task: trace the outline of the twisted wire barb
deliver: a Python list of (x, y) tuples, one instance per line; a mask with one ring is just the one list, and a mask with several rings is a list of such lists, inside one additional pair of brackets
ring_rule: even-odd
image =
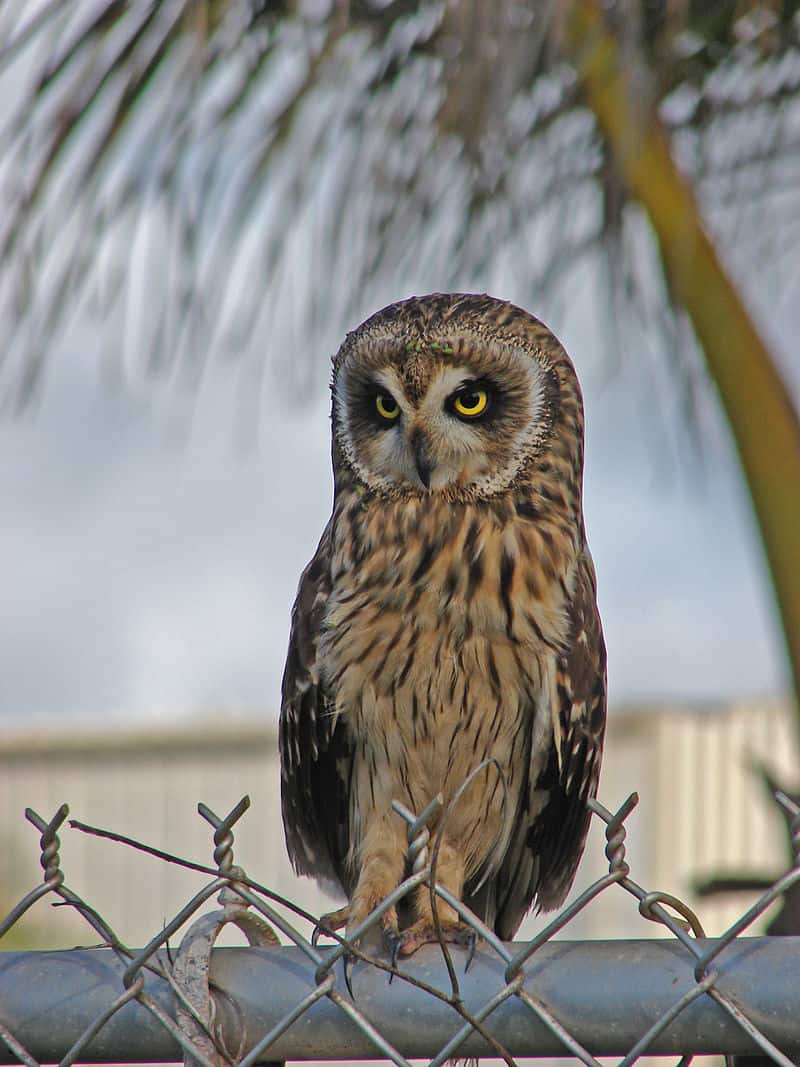
[(41, 834), (40, 841), (41, 854), (40, 863), (44, 871), (44, 883), (36, 887), (24, 896), (0, 923), (0, 938), (2, 938), (36, 901), (59, 887), (63, 882), (63, 874), (60, 869), (60, 858), (59, 854), (60, 842), (57, 832), (63, 824), (69, 813), (68, 805), (62, 803), (50, 821), (46, 822), (31, 808), (25, 808), (25, 818), (35, 826)]

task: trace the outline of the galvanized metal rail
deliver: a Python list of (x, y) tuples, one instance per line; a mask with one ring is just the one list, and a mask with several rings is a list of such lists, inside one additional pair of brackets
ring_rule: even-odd
[[(668, 940), (582, 942), (552, 941), (541, 947), (519, 990), (546, 1007), (567, 1031), (594, 1056), (626, 1055), (653, 1025), (688, 997), (694, 999), (648, 1044), (648, 1054), (757, 1052), (747, 1033), (711, 996), (698, 992), (693, 965), (680, 945)], [(80, 1036), (120, 994), (125, 967), (110, 949), (51, 952), (13, 952), (0, 954), (0, 1020), (40, 1063), (59, 1062)], [(295, 946), (268, 949), (216, 948), (211, 955), (210, 977), (218, 1035), (224, 1048), (245, 1053), (316, 991), (315, 965)], [(718, 962), (716, 984), (792, 1061), (800, 1057), (800, 938), (747, 938), (730, 944)], [(445, 1046), (463, 1022), (452, 1007), (418, 987), (357, 961), (350, 976), (354, 1004), (370, 1024), (405, 1058), (429, 1058)], [(376, 1058), (377, 1048), (366, 1031), (326, 996), (321, 996), (269, 1048), (268, 1058), (310, 1060)], [(133, 999), (113, 1015), (81, 1051), (81, 1062), (170, 1062), (184, 1057), (179, 1044), (151, 1012)], [(560, 1038), (513, 992), (483, 1022), (512, 1056), (559, 1056), (566, 1051)], [(476, 1015), (506, 987), (504, 963), (490, 950), (481, 947), (464, 975), (465, 950), (453, 951), (464, 1007)], [(422, 948), (402, 969), (417, 979), (447, 992), (448, 974), (438, 947)], [(166, 980), (148, 974), (145, 989), (168, 1017), (175, 1018), (176, 997)], [(459, 1056), (490, 1055), (493, 1050), (474, 1031), (458, 1049)], [(20, 1062), (0, 1041), (0, 1063)], [(345, 988), (339, 962), (338, 982)]]

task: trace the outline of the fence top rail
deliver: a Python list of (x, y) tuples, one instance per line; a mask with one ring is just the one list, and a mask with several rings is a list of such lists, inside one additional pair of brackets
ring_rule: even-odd
[[(526, 969), (522, 992), (552, 1013), (593, 1056), (624, 1055), (648, 1029), (696, 986), (692, 961), (677, 941), (649, 940), (579, 942), (555, 939), (542, 946)], [(9, 952), (0, 954), (0, 1022), (42, 1063), (59, 1062), (77, 1038), (120, 992), (125, 966), (110, 949), (77, 949), (53, 952)], [(315, 990), (315, 967), (298, 947), (281, 946), (272, 948), (217, 948), (211, 955), (210, 980), (222, 1044), (246, 1051)], [(800, 937), (740, 938), (728, 945), (718, 961), (716, 985), (734, 1002), (748, 1004), (748, 1014), (783, 1051), (795, 1058), (800, 1052)], [(422, 988), (356, 960), (349, 976), (353, 1005), (407, 1059), (431, 1056), (457, 1029), (458, 1017), (449, 1007)], [(377, 1051), (366, 1032), (323, 995), (269, 1049), (269, 1059), (374, 1059)], [(112, 1017), (80, 1055), (84, 1062), (168, 1062), (182, 1059), (178, 1043), (151, 1012), (133, 1000)], [(710, 995), (699, 995), (648, 1046), (649, 1054), (679, 1054), (690, 1048), (694, 1053), (741, 1054), (757, 1050), (743, 1029)], [(485, 1023), (512, 1056), (564, 1055), (564, 1045), (545, 1022), (513, 993), (500, 1003)], [(464, 1006), (474, 1012), (505, 988), (504, 965), (490, 949), (479, 947), (465, 972), (466, 950), (454, 950)], [(402, 969), (419, 983), (446, 990), (447, 972), (438, 946), (425, 946)], [(145, 984), (146, 993), (169, 1017), (175, 1017), (175, 996), (167, 981), (148, 973)], [(462, 1056), (488, 1055), (493, 1050), (475, 1033), (459, 1049)], [(0, 1041), (0, 1064), (20, 1062)], [(698, 941), (703, 948), (712, 948), (715, 941)]]

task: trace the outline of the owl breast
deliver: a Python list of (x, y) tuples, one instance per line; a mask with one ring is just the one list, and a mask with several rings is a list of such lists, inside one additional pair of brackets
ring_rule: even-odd
[(536, 755), (553, 745), (549, 687), (553, 684), (555, 658), (565, 639), (565, 597), (569, 587), (572, 545), (559, 542), (559, 535), (520, 517), (509, 503), (442, 503), (419, 498), (373, 507), (363, 499), (341, 509), (334, 522), (333, 587), (321, 640), (321, 671), (326, 691), (334, 697), (333, 713), (346, 719), (356, 752), (351, 803), (352, 851), (356, 862), (361, 830), (375, 810), (386, 811), (395, 797), (418, 812), (440, 791), (449, 802), (475, 768), (487, 760), (497, 761), (479, 774), (473, 785), (482, 803), (455, 803), (448, 823), (451, 834), (463, 843), (467, 878), (492, 867), (492, 856), (501, 856), (528, 774), (536, 775)]

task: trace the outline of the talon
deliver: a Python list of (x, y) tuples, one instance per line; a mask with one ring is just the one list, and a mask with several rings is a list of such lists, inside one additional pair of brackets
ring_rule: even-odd
[[(403, 935), (395, 928), (384, 928), (384, 942), (389, 953), (392, 968), (397, 968), (398, 958), (403, 941)], [(389, 985), (393, 981), (394, 973), (391, 973), (389, 977)]]
[(467, 973), (475, 957), (478, 940), (478, 936), (476, 932), (470, 928), (467, 937), (468, 956), (465, 964), (464, 973)]
[(354, 962), (354, 956), (348, 951), (343, 957), (343, 971), (346, 988), (352, 1000), (355, 1000), (355, 997), (352, 986), (351, 979), (352, 970)]
[(315, 947), (317, 946), (320, 936), (324, 935), (331, 936), (340, 929), (346, 926), (350, 919), (350, 906), (345, 906), (337, 910), (323, 915), (319, 919), (312, 933), (311, 943)]

